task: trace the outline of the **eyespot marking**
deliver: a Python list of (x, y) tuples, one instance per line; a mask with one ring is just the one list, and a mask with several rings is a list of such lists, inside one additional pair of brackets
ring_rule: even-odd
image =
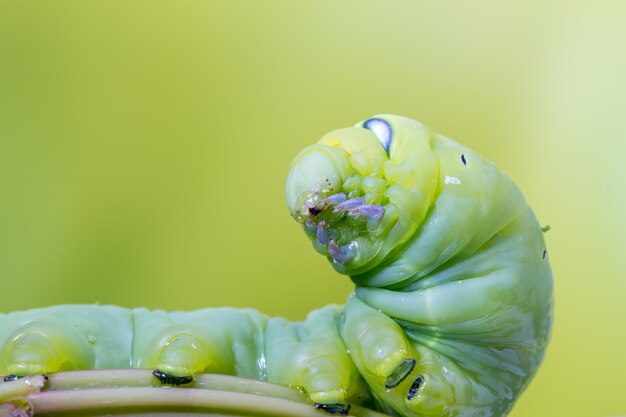
[(423, 384), (424, 380), (424, 376), (419, 376), (414, 382), (408, 392), (407, 397), (408, 400), (411, 400), (417, 396), (419, 388)]
[(373, 132), (379, 140), (388, 155), (390, 149), (393, 133), (391, 126), (387, 121), (379, 118), (372, 118), (363, 122), (363, 127)]
[(460, 161), (461, 161), (463, 165), (467, 165), (467, 160), (464, 154), (461, 154), (460, 157)]
[(543, 251), (542, 258), (544, 261), (547, 257), (547, 250), (544, 249)]
[(14, 381), (21, 377), (18, 377), (18, 376), (14, 374), (12, 374), (4, 376), (3, 381), (6, 382)]

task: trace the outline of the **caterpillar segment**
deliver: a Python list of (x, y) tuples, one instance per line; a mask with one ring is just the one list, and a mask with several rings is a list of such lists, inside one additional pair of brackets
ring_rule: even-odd
[(0, 340), (0, 372), (7, 381), (26, 376), (76, 370), (131, 368), (152, 369), (155, 377), (163, 384), (178, 386), (192, 384), (195, 375), (203, 373), (230, 375), (296, 387), (304, 391), (314, 407), (330, 414), (347, 415), (352, 404), (365, 404), (370, 398), (367, 389), (352, 363), (339, 332), (344, 310), (334, 305), (313, 311), (302, 323), (293, 323), (281, 318), (270, 318), (252, 309), (216, 308), (185, 312), (150, 311), (144, 308), (129, 310), (113, 306), (89, 306), (67, 305), (0, 315), (0, 334), (8, 336)]
[[(343, 338), (355, 364), (383, 410), (403, 416), (505, 416), (538, 369), (549, 341), (552, 315), (552, 278), (541, 227), (516, 186), (490, 160), (410, 119), (393, 115), (381, 115), (359, 122), (355, 127), (333, 131), (296, 155), (287, 180), (287, 204), (294, 219), (301, 223), (315, 250), (326, 256), (335, 270), (350, 277), (356, 286), (355, 295), (347, 301)], [(366, 323), (370, 323), (386, 336), (376, 341)]]

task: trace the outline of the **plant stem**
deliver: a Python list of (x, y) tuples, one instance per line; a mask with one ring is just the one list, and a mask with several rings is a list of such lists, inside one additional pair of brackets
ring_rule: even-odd
[[(0, 404), (10, 399), (21, 398), (32, 404), (35, 416), (62, 416), (90, 417), (113, 415), (120, 417), (174, 416), (181, 417), (216, 416), (283, 417), (325, 417), (331, 415), (315, 409), (304, 392), (295, 388), (277, 385), (266, 382), (238, 377), (212, 374), (195, 375), (193, 382), (183, 387), (162, 386), (148, 369), (109, 369), (64, 372), (50, 374), (47, 381), (40, 374), (0, 384)], [(353, 406), (350, 415), (356, 417), (386, 417), (382, 414), (359, 406)]]
[(23, 397), (39, 391), (44, 385), (45, 381), (45, 377), (41, 375), (33, 375), (27, 377), (18, 379), (14, 381), (0, 383), (0, 403), (1, 403), (14, 398)]
[[(125, 387), (164, 387), (153, 375), (150, 370), (142, 369), (109, 369), (105, 370), (95, 370), (62, 372), (50, 375), (45, 391), (55, 391), (73, 389), (108, 388)], [(261, 395), (278, 398), (301, 403), (308, 403), (306, 396), (298, 389), (273, 384), (261, 381), (225, 375), (211, 374), (197, 374), (193, 382), (184, 386), (185, 389), (192, 388), (208, 389)]]
[(97, 415), (121, 412), (131, 412), (135, 413), (179, 411), (197, 413), (214, 413), (232, 415), (291, 417), (320, 417), (319, 413), (310, 406), (282, 399), (257, 395), (193, 388), (124, 387), (126, 388), (101, 388), (93, 389), (44, 392), (29, 396), (37, 415), (45, 416), (55, 413), (64, 413), (81, 411), (81, 415)]

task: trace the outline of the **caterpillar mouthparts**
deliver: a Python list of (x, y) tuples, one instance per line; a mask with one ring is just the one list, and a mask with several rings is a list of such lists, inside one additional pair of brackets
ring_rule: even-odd
[[(384, 164), (388, 157), (371, 131), (360, 128), (342, 129), (338, 134), (342, 139), (351, 140), (359, 139), (359, 149), (344, 148), (321, 143), (307, 147), (296, 158), (287, 180), (287, 193), (288, 205), (295, 220), (302, 224), (315, 249), (320, 253), (329, 257), (335, 268), (342, 272), (352, 273), (364, 267), (375, 258), (385, 244), (385, 237), (398, 220), (397, 202), (393, 200), (395, 186), (384, 178)], [(363, 136), (370, 141), (363, 141)]]
[(297, 218), (303, 225), (318, 252), (329, 255), (336, 264), (342, 265), (355, 259), (359, 253), (359, 249), (365, 245), (372, 245), (381, 233), (380, 226), (385, 210), (381, 204), (367, 203), (363, 197), (356, 197), (348, 198), (345, 192), (331, 194), (323, 198), (319, 198), (319, 193), (314, 192), (305, 197)]

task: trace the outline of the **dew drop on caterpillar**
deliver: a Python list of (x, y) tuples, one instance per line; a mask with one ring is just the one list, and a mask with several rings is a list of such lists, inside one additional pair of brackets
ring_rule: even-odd
[(551, 321), (552, 279), (541, 228), (517, 187), (495, 166), (476, 153), (410, 119), (392, 115), (379, 115), (347, 128), (328, 133), (319, 142), (304, 149), (294, 159), (287, 178), (286, 193), (287, 206), (318, 252), (326, 256), (337, 271), (350, 277), (357, 287), (344, 306), (328, 306), (312, 312), (301, 322), (293, 323), (281, 318), (271, 318), (251, 309), (217, 308), (185, 312), (150, 311), (142, 308), (130, 310), (112, 306), (57, 306), (0, 315), (0, 374), (10, 377), (83, 369), (144, 368), (154, 370), (154, 378), (164, 384), (190, 386), (198, 373), (226, 374), (302, 388), (315, 408), (329, 414), (346, 415), (361, 405), (399, 416), (505, 416), (539, 367), (549, 338)]

